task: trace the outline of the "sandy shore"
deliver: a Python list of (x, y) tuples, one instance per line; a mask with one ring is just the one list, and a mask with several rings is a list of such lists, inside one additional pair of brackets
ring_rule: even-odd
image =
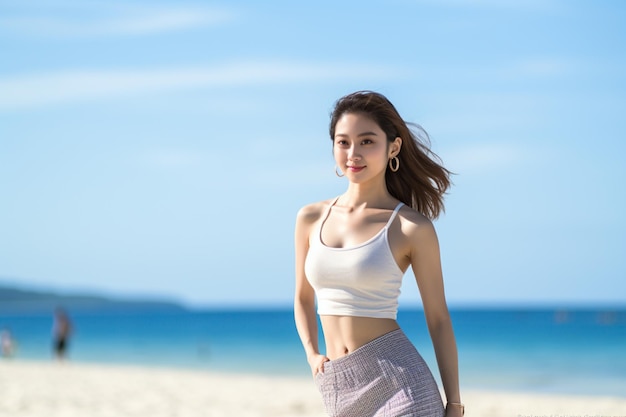
[[(321, 400), (312, 381), (306, 378), (250, 376), (181, 370), (68, 363), (63, 364), (43, 362), (0, 361), (0, 417), (124, 417), (128, 416), (173, 417), (279, 417), (283, 416), (324, 417)], [(582, 397), (516, 393), (506, 393), (463, 390), (467, 410), (466, 417), (505, 417), (510, 416), (557, 417), (626, 416), (626, 398)]]

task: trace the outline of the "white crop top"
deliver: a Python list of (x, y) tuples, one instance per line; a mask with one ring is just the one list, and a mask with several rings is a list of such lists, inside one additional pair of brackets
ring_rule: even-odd
[(356, 246), (344, 248), (335, 248), (324, 245), (321, 236), (322, 228), (338, 198), (330, 205), (311, 238), (308, 252), (305, 262), (305, 273), (316, 294), (318, 311), (318, 315), (338, 315), (396, 319), (401, 282), (404, 274), (395, 261), (388, 242), (388, 230), (403, 203), (397, 205), (386, 225), (375, 236)]

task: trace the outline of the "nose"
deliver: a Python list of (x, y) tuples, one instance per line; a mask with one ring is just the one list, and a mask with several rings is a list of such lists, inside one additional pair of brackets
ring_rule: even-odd
[(350, 147), (348, 153), (348, 159), (352, 161), (357, 161), (361, 159), (360, 155), (356, 146), (355, 147), (354, 145)]

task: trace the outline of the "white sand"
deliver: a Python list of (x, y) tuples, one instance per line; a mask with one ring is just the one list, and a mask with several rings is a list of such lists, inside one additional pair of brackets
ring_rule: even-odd
[[(312, 381), (306, 378), (270, 377), (165, 369), (68, 363), (63, 364), (44, 362), (0, 361), (0, 417), (124, 417), (129, 416), (164, 417), (232, 417), (277, 417), (286, 416), (321, 417), (325, 416), (319, 395)], [(515, 393), (502, 393), (479, 391), (462, 391), (468, 417), (515, 417), (526, 416), (541, 417), (626, 416), (626, 398), (581, 397)]]

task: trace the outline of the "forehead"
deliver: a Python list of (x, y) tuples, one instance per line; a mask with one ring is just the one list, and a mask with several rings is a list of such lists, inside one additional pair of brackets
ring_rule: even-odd
[(365, 132), (373, 132), (379, 134), (384, 133), (380, 127), (369, 115), (362, 113), (344, 113), (337, 121), (335, 128), (335, 135), (352, 134), (357, 134)]

